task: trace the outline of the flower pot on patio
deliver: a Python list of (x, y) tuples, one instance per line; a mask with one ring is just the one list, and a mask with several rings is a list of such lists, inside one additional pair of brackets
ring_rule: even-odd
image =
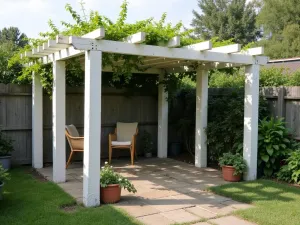
[(145, 154), (146, 159), (147, 158), (151, 158), (152, 157), (152, 153), (150, 152), (146, 153)]
[(0, 164), (2, 164), (3, 168), (9, 170), (11, 167), (11, 156), (9, 155), (5, 156), (0, 156)]
[(104, 188), (102, 186), (100, 189), (100, 197), (102, 202), (107, 204), (111, 204), (116, 203), (120, 201), (121, 193), (121, 188), (119, 184), (111, 184)]
[(178, 156), (181, 152), (181, 150), (182, 146), (180, 142), (173, 142), (169, 144), (168, 155), (171, 156)]
[(236, 182), (240, 181), (242, 177), (243, 172), (246, 170), (246, 163), (243, 158), (243, 156), (238, 153), (234, 154), (230, 153), (224, 153), (222, 157), (220, 157), (219, 162), (219, 164), (222, 168), (223, 177), (225, 181)]
[(223, 177), (225, 181), (233, 182), (237, 182), (241, 180), (241, 176), (242, 174), (233, 175), (235, 174), (235, 168), (232, 166), (223, 166), (222, 169)]

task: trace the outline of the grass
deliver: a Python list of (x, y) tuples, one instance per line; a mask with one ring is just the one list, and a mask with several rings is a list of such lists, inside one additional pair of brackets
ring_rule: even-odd
[[(11, 180), (5, 185), (4, 198), (0, 203), (0, 225), (52, 225), (56, 224), (63, 225), (73, 225), (77, 224), (84, 225), (91, 225), (95, 224), (108, 225), (127, 225), (140, 224), (121, 211), (112, 206), (106, 205), (95, 208), (85, 208), (76, 204), (74, 199), (64, 192), (56, 185), (50, 182), (44, 182), (34, 178), (30, 173), (26, 173), (24, 169), (15, 169), (11, 170)], [(62, 207), (67, 205), (70, 206), (72, 210), (67, 211), (62, 209)]]
[(209, 189), (220, 195), (226, 196), (238, 201), (253, 204), (255, 207), (245, 210), (237, 211), (235, 214), (245, 219), (256, 223), (260, 225), (300, 225), (300, 188), (290, 186), (286, 184), (280, 184), (276, 182), (268, 180), (256, 180), (258, 181), (249, 182), (233, 183), (211, 188)]

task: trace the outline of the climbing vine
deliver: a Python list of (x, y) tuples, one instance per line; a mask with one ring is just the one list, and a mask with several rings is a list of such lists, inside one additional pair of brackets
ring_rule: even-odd
[[(62, 29), (59, 29), (50, 19), (48, 23), (50, 32), (40, 33), (40, 38), (36, 39), (30, 39), (29, 45), (24, 48), (10, 60), (9, 64), (13, 65), (16, 63), (28, 64), (33, 59), (25, 58), (21, 59), (20, 54), (40, 45), (50, 39), (55, 39), (56, 35), (61, 34), (67, 36), (80, 36), (97, 29), (101, 27), (105, 28), (105, 40), (111, 40), (118, 41), (138, 32), (142, 31), (147, 33), (145, 44), (152, 45), (161, 45), (168, 42), (169, 39), (175, 36), (180, 36), (181, 40), (181, 45), (188, 45), (202, 41), (192, 37), (193, 30), (184, 28), (182, 22), (176, 24), (166, 23), (167, 14), (165, 12), (157, 22), (152, 18), (139, 21), (133, 24), (126, 23), (128, 2), (125, 0), (122, 4), (118, 19), (114, 22), (105, 16), (100, 14), (96, 11), (92, 11), (87, 15), (82, 3), (82, 14), (75, 11), (69, 3), (65, 7), (66, 11), (73, 17), (73, 24), (61, 20)], [(132, 71), (135, 70), (144, 71), (139, 65), (143, 65), (143, 57), (137, 56), (103, 53), (103, 67), (110, 66), (113, 70), (109, 78), (111, 82), (106, 82), (111, 86), (120, 86), (127, 87), (132, 81), (133, 76)], [(51, 94), (52, 88), (52, 65), (43, 65), (36, 61), (35, 64), (31, 66), (23, 68), (22, 73), (14, 82), (21, 83), (30, 83), (33, 70), (40, 75), (43, 87)], [(81, 86), (84, 81), (84, 73), (82, 69), (80, 56), (66, 61), (66, 81), (69, 86)], [(179, 76), (169, 75), (165, 83), (170, 85), (176, 83), (176, 80), (181, 79), (185, 74)], [(212, 39), (214, 47), (230, 44), (233, 40), (218, 42), (218, 38)], [(116, 60), (123, 63), (116, 64)]]

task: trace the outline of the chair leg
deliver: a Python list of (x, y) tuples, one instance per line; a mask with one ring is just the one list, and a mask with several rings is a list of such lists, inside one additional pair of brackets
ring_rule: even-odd
[(130, 150), (131, 154), (131, 165), (134, 165), (134, 150), (131, 146)]
[(109, 143), (109, 164), (111, 164), (112, 151), (112, 147)]
[(135, 148), (134, 149), (135, 157), (136, 161), (138, 158), (137, 152)]
[(72, 160), (73, 154), (75, 152), (71, 151), (69, 158), (66, 165), (66, 170), (71, 162), (71, 158)]

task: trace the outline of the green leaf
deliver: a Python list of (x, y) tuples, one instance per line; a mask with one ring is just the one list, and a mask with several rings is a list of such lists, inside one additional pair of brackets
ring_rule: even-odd
[(268, 162), (269, 160), (269, 155), (262, 155), (261, 157), (263, 161)]
[(273, 145), (273, 147), (275, 150), (279, 150), (279, 146), (277, 145)]

